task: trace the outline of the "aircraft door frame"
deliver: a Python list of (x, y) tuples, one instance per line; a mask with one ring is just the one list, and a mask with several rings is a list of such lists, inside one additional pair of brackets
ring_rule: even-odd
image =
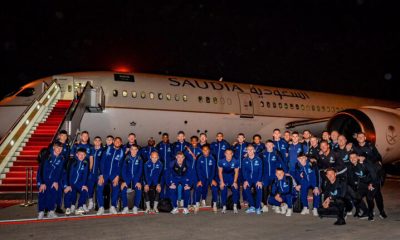
[(251, 118), (255, 117), (254, 116), (254, 102), (252, 98), (250, 93), (238, 93), (239, 102), (240, 108), (240, 117)]
[(52, 78), (57, 80), (57, 81), (60, 86), (61, 94), (61, 99), (68, 100), (72, 100), (74, 99), (76, 94), (75, 92), (75, 88), (74, 77), (70, 76), (55, 76)]

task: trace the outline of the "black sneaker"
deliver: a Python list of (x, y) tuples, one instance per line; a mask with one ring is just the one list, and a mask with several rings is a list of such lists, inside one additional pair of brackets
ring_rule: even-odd
[(386, 213), (384, 212), (386, 211), (382, 211), (380, 214), (380, 218), (382, 219), (386, 219), (387, 217)]
[(368, 221), (374, 221), (374, 217), (373, 216), (369, 216), (368, 219)]
[(56, 213), (60, 214), (64, 214), (64, 210), (59, 207), (57, 207), (55, 211)]
[(360, 215), (359, 211), (356, 211), (353, 216), (354, 217), (360, 217)]
[(358, 217), (361, 219), (368, 219), (369, 215), (368, 217), (368, 214), (365, 213), (360, 216)]
[(346, 223), (344, 219), (339, 219), (333, 224), (336, 225), (345, 225)]

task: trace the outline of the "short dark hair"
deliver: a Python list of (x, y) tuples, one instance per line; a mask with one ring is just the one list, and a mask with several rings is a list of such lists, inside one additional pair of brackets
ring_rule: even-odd
[(197, 141), (200, 139), (196, 136), (191, 136), (190, 140), (191, 138), (191, 140), (195, 139)]
[(111, 135), (107, 135), (106, 139), (107, 138), (111, 138), (113, 139), (115, 138)]
[(86, 131), (82, 131), (81, 134), (81, 135), (84, 134), (88, 134), (89, 136), (89, 132), (85, 130)]
[(241, 136), (245, 137), (245, 134), (243, 133), (238, 133), (237, 136)]
[(135, 136), (136, 138), (136, 134), (134, 133), (130, 133), (129, 132), (128, 137), (131, 136)]
[(297, 158), (304, 157), (306, 157), (306, 155), (302, 152), (300, 152), (297, 156)]
[(262, 139), (261, 135), (259, 134), (255, 134), (253, 137), (253, 139), (257, 137), (261, 139)]
[(266, 142), (266, 143), (270, 143), (274, 144), (274, 142), (270, 139), (269, 138)]
[(295, 131), (293, 133), (292, 131), (292, 135), (299, 135), (299, 132)]
[(336, 173), (337, 172), (335, 168), (331, 167), (327, 168), (325, 172), (327, 173), (328, 171), (332, 171)]
[(275, 132), (276, 131), (281, 132), (280, 129), (276, 128), (272, 131)]
[(62, 130), (58, 133), (61, 134), (63, 134), (68, 135), (68, 134), (66, 130)]
[(164, 133), (163, 132), (162, 137), (166, 136), (169, 137), (169, 134), (168, 133)]
[(201, 148), (203, 149), (208, 148), (206, 149), (210, 149), (210, 146), (207, 144), (203, 145)]
[(181, 130), (182, 131), (178, 131), (177, 135), (183, 134), (184, 136), (185, 134), (185, 132)]
[(96, 139), (98, 139), (102, 140), (100, 136), (96, 136), (95, 135), (94, 140)]
[(87, 153), (85, 148), (78, 148), (77, 150), (77, 154), (78, 152), (82, 152), (86, 154)]
[(284, 169), (280, 167), (279, 167), (275, 169), (277, 170), (275, 171), (283, 171), (284, 173)]

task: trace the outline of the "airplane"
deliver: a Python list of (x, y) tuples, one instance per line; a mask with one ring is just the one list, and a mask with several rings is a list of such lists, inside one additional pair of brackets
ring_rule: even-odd
[(173, 136), (181, 129), (188, 136), (206, 133), (209, 139), (213, 139), (216, 133), (223, 132), (228, 141), (233, 142), (240, 131), (250, 138), (255, 134), (260, 134), (264, 140), (271, 138), (273, 129), (300, 131), (307, 129), (317, 136), (325, 129), (329, 131), (336, 130), (345, 135), (349, 141), (353, 141), (353, 134), (360, 131), (366, 132), (367, 140), (375, 144), (382, 156), (384, 165), (400, 160), (400, 103), (376, 99), (267, 86), (192, 78), (141, 73), (123, 72), (99, 71), (97, 72), (81, 72), (61, 74), (47, 77), (30, 82), (14, 93), (10, 94), (0, 101), (0, 136), (5, 136), (16, 120), (24, 111), (46, 88), (54, 79), (59, 84), (63, 99), (75, 99), (83, 92), (87, 92), (88, 106), (83, 110), (81, 118), (65, 127), (71, 135), (75, 134), (71, 128), (71, 124), (80, 131), (88, 130), (92, 137), (99, 136), (104, 139), (107, 135), (120, 136), (124, 139), (131, 131), (137, 135), (139, 144), (146, 145), (148, 138), (160, 139), (162, 134), (166, 132)]

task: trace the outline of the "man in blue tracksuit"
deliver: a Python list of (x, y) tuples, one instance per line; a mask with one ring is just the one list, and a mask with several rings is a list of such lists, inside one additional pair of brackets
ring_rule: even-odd
[(216, 212), (217, 210), (217, 194), (218, 190), (217, 183), (215, 180), (215, 176), (217, 167), (216, 161), (210, 153), (210, 148), (205, 144), (202, 148), (202, 155), (198, 158), (196, 166), (197, 181), (196, 190), (196, 200), (195, 213), (197, 213), (199, 209), (200, 203), (200, 199), (206, 200), (208, 192), (209, 187), (211, 187), (212, 193), (212, 201), (213, 211)]
[(47, 209), (49, 211), (48, 216), (49, 218), (53, 218), (57, 217), (56, 213), (54, 212), (56, 203), (57, 193), (59, 187), (59, 183), (62, 176), (64, 157), (61, 153), (63, 148), (61, 142), (58, 141), (53, 144), (53, 148), (50, 156), (46, 156), (46, 159), (41, 159), (37, 174), (37, 184), (39, 189), (38, 194), (38, 219), (43, 219), (44, 215), (44, 211)]
[(185, 158), (183, 152), (178, 152), (176, 156), (176, 160), (168, 172), (169, 177), (168, 178), (169, 185), (170, 191), (170, 197), (173, 207), (172, 214), (176, 214), (180, 212), (179, 211), (177, 206), (178, 194), (177, 189), (178, 191), (178, 186), (182, 186), (183, 190), (183, 194), (184, 204), (183, 214), (189, 214), (188, 206), (190, 194), (190, 190), (193, 183), (190, 181), (193, 179), (191, 175), (191, 171), (184, 160)]
[(304, 145), (299, 142), (299, 133), (297, 132), (293, 132), (292, 135), (292, 142), (289, 146), (288, 150), (289, 156), (289, 160), (288, 165), (289, 169), (289, 173), (293, 175), (295, 172), (295, 166), (297, 162), (297, 158), (298, 154), (303, 153), (307, 153), (306, 148)]
[[(199, 140), (197, 136), (192, 136), (191, 139), (191, 145), (190, 147), (186, 147), (186, 151), (184, 152), (185, 156), (185, 161), (190, 168), (191, 170), (193, 179), (192, 180), (193, 184), (197, 182), (196, 176), (197, 178), (196, 169), (196, 165), (198, 157), (202, 154), (200, 146), (198, 143), (198, 139)], [(196, 192), (195, 188), (192, 188), (191, 191), (190, 200), (189, 204), (193, 206), (195, 205), (196, 201)]]
[(266, 143), (266, 150), (264, 151), (262, 161), (263, 159), (263, 198), (262, 200), (264, 205), (262, 210), (264, 211), (262, 212), (268, 212), (268, 207), (267, 207), (269, 191), (273, 181), (276, 177), (275, 172), (277, 168), (283, 168), (287, 173), (287, 167), (281, 157), (281, 153), (277, 151), (274, 147), (273, 141), (269, 140)]
[(90, 163), (89, 167), (91, 171), (93, 164), (93, 147), (91, 143), (90, 145), (89, 138), (89, 133), (86, 131), (82, 131), (81, 133), (80, 140), (79, 142), (74, 144), (71, 149), (70, 153), (70, 157), (73, 158), (76, 156), (76, 153), (78, 149), (82, 148), (86, 150), (86, 160)]
[[(237, 142), (233, 147), (234, 153), (234, 157), (239, 163), (239, 177), (238, 181), (239, 185), (239, 193), (240, 191), (240, 186), (242, 186), (243, 182), (243, 177), (241, 169), (243, 160), (247, 155), (247, 147), (249, 143), (245, 141), (245, 136), (243, 133), (239, 133), (237, 136)], [(242, 194), (243, 201), (247, 202), (246, 196), (243, 191)]]
[(177, 141), (173, 144), (172, 148), (172, 152), (173, 158), (175, 158), (177, 153), (180, 152), (184, 152), (186, 148), (190, 146), (189, 142), (185, 141), (185, 133), (183, 131), (179, 131), (177, 137)]
[(265, 145), (262, 141), (261, 135), (257, 134), (253, 136), (253, 141), (252, 145), (254, 146), (256, 156), (257, 156), (261, 158), (262, 156), (262, 154), (265, 149)]
[(224, 141), (224, 137), (223, 133), (219, 132), (216, 136), (216, 141), (212, 142), (210, 146), (211, 150), (211, 153), (216, 161), (217, 161), (217, 164), (222, 158), (223, 160), (224, 156), (225, 150), (230, 149), (231, 146), (230, 145), (225, 139)]
[[(243, 185), (246, 196), (247, 194), (247, 199), (249, 203), (249, 207), (246, 211), (246, 213), (252, 213), (256, 212), (257, 214), (261, 214), (260, 206), (262, 197), (262, 174), (263, 170), (262, 165), (262, 161), (256, 154), (255, 149), (253, 145), (249, 145), (247, 148), (248, 156), (244, 160), (242, 164), (242, 169), (244, 182)], [(252, 188), (254, 188), (256, 195), (255, 202), (251, 191)]]
[[(89, 173), (88, 182), (87, 187), (88, 185), (88, 199), (89, 197), (88, 206), (88, 210), (92, 210), (94, 206), (94, 202), (93, 200), (95, 188), (96, 187), (99, 174), (100, 170), (100, 162), (104, 149), (102, 145), (102, 141), (100, 137), (96, 136), (94, 139), (93, 158), (93, 166)], [(98, 197), (103, 197), (102, 195), (100, 196), (95, 196)]]
[(317, 177), (318, 169), (312, 166), (311, 162), (307, 158), (307, 157), (304, 153), (300, 153), (298, 157), (298, 162), (295, 168), (296, 169), (294, 177), (297, 184), (296, 189), (300, 188), (301, 197), (301, 201), (303, 205), (303, 209), (301, 213), (302, 215), (309, 214), (308, 203), (308, 190), (311, 188), (313, 191), (313, 215), (318, 216), (318, 209), (320, 201), (320, 194)]
[[(150, 161), (146, 162), (144, 166), (144, 177), (143, 181), (144, 187), (144, 197), (146, 206), (145, 213), (149, 213), (151, 212), (158, 213), (158, 203), (160, 198), (161, 186), (163, 183), (163, 166), (160, 160), (159, 161), (159, 156), (158, 152), (152, 152), (150, 157)], [(151, 209), (150, 204), (150, 191), (154, 191), (153, 209)]]
[(142, 195), (142, 186), (141, 182), (143, 169), (143, 162), (142, 157), (138, 155), (139, 150), (137, 145), (132, 145), (123, 163), (121, 175), (121, 198), (123, 210), (122, 209), (122, 214), (126, 214), (129, 212), (128, 205), (127, 192), (128, 194), (128, 188), (133, 190), (134, 188), (135, 194), (133, 212), (133, 214), (138, 214), (138, 210), (140, 203)]
[(226, 213), (226, 206), (228, 190), (228, 187), (231, 188), (232, 194), (233, 203), (234, 203), (233, 207), (234, 213), (238, 213), (237, 205), (239, 202), (239, 191), (238, 193), (239, 187), (238, 183), (239, 169), (239, 164), (237, 160), (233, 158), (233, 150), (229, 149), (225, 151), (225, 158), (221, 160), (218, 164), (218, 173), (221, 192), (221, 201), (223, 208), (221, 213)]
[(76, 155), (73, 161), (69, 165), (63, 177), (63, 187), (65, 195), (64, 200), (64, 205), (66, 209), (66, 215), (70, 215), (75, 208), (75, 204), (76, 202), (77, 192), (80, 196), (78, 202), (78, 209), (76, 209), (75, 214), (83, 214), (89, 211), (86, 206), (86, 202), (88, 195), (88, 188), (87, 184), (88, 182), (89, 168), (89, 164), (86, 159), (86, 149), (81, 148), (77, 150)]
[(151, 137), (148, 141), (148, 145), (147, 146), (140, 149), (140, 154), (144, 162), (145, 163), (150, 160), (150, 156), (152, 152), (157, 151), (157, 148), (155, 146), (155, 140), (152, 138)]
[[(123, 164), (124, 158), (124, 151), (122, 147), (122, 140), (119, 136), (114, 139), (114, 145), (109, 147), (103, 154), (100, 164), (100, 173), (98, 181), (97, 192), (97, 196), (102, 196), (103, 191), (105, 183), (111, 183), (112, 193), (110, 213), (117, 214), (116, 207), (120, 189), (119, 182), (119, 176), (121, 172)], [(100, 215), (104, 214), (104, 200), (102, 197), (98, 197), (97, 199), (99, 207), (97, 214)]]
[(273, 134), (273, 138), (274, 148), (281, 153), (282, 160), (286, 163), (287, 167), (288, 165), (287, 161), (288, 155), (288, 147), (289, 145), (287, 141), (285, 141), (285, 139), (281, 137), (281, 133), (280, 129), (274, 129)]
[(128, 155), (130, 151), (131, 146), (136, 145), (137, 145), (137, 146), (139, 150), (141, 149), (139, 145), (137, 144), (136, 135), (135, 133), (129, 133), (128, 137), (127, 138), (128, 141), (123, 147), (125, 155)]
[(293, 196), (292, 197), (293, 188), (293, 180), (291, 176), (286, 176), (284, 170), (281, 168), (276, 168), (276, 177), (272, 185), (271, 192), (268, 202), (270, 205), (275, 206), (275, 212), (277, 213), (286, 214), (286, 216), (291, 216), (293, 211), (292, 210), (292, 206), (293, 206), (292, 202)]
[[(159, 154), (160, 160), (163, 165), (163, 172), (167, 172), (167, 171), (171, 165), (174, 159), (172, 149), (173, 151), (172, 145), (169, 141), (169, 137), (168, 133), (163, 133), (162, 137), (162, 141), (159, 142), (156, 147)], [(165, 184), (167, 183), (167, 174), (163, 174), (163, 184), (161, 185), (161, 189), (160, 198), (163, 199), (170, 195), (168, 193), (168, 188)]]

